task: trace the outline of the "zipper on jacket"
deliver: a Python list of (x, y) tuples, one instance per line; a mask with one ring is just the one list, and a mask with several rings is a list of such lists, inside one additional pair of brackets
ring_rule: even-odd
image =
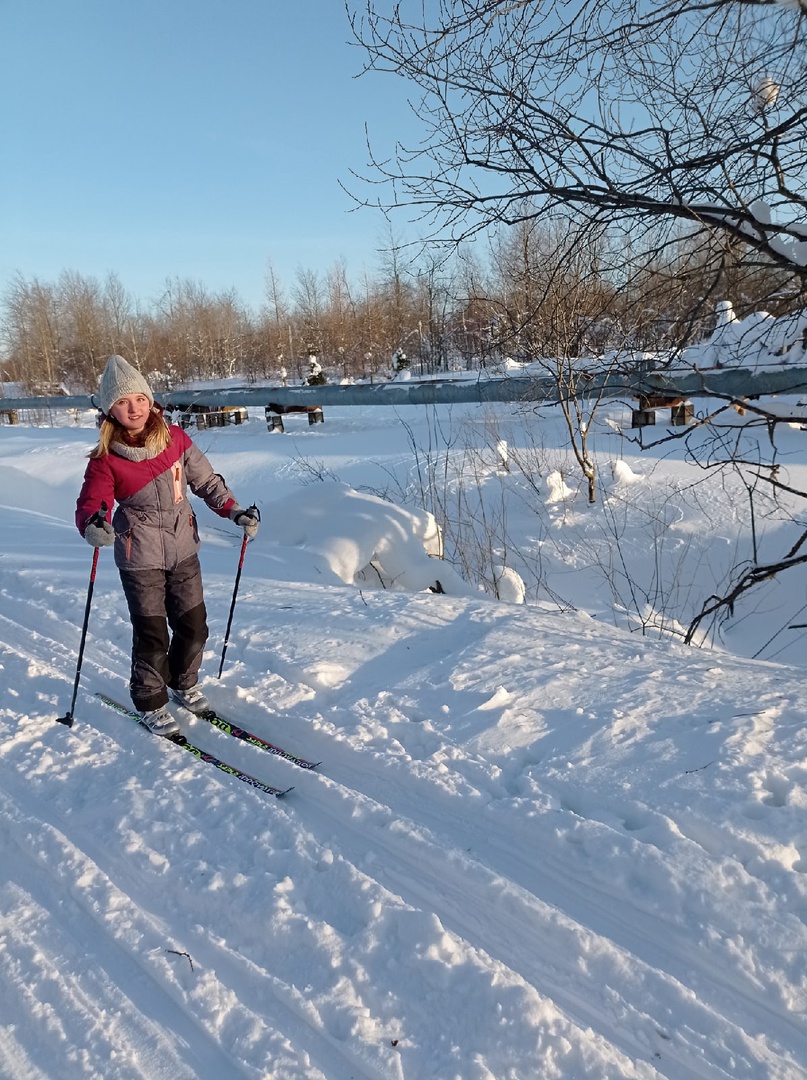
[(183, 501), (182, 484), (182, 468), (181, 463), (178, 459), (171, 468), (173, 480), (173, 487), (174, 503), (176, 504)]

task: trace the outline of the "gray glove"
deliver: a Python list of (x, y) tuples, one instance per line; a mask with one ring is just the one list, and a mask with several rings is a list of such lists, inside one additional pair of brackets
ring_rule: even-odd
[(113, 545), (115, 541), (115, 532), (113, 527), (110, 522), (96, 514), (90, 520), (86, 526), (83, 534), (84, 538), (92, 547), (97, 548)]
[(244, 529), (244, 532), (249, 539), (254, 539), (258, 532), (260, 518), (260, 514), (256, 506), (244, 509), (237, 506), (229, 511), (229, 516), (233, 523)]

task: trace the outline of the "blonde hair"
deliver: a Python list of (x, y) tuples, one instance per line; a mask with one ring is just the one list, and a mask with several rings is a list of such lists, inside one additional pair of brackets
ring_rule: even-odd
[(125, 429), (109, 416), (105, 416), (99, 430), (99, 443), (88, 455), (91, 459), (100, 458), (108, 454), (114, 441), (130, 445), (139, 445), (145, 447), (151, 456), (156, 456), (172, 444), (172, 437), (168, 426), (159, 409), (153, 407), (150, 412), (143, 431), (137, 436), (135, 444), (130, 442), (125, 438)]

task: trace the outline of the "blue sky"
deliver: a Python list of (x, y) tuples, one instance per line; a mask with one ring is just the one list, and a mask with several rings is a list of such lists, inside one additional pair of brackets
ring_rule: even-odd
[[(131, 294), (148, 305), (171, 277), (193, 278), (215, 291), (232, 287), (253, 308), (261, 304), (269, 261), (289, 292), (299, 267), (322, 273), (344, 258), (351, 280), (379, 268), (377, 249), (389, 242), (390, 231), (377, 210), (350, 211), (352, 202), (338, 184), (366, 164), (365, 123), (379, 152), (389, 151), (396, 137), (411, 140), (416, 129), (405, 102), (407, 85), (391, 76), (354, 77), (361, 68), (362, 52), (348, 44), (349, 26), (340, 0), (19, 0), (0, 0), (0, 92), (3, 101), (0, 182), (0, 293), (15, 272), (53, 282), (65, 268), (102, 279), (114, 270)], [(408, 236), (404, 216), (393, 224), (395, 240)]]

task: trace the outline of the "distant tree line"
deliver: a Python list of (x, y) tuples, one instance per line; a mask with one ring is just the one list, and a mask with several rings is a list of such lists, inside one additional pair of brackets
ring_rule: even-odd
[(107, 356), (118, 351), (168, 388), (189, 380), (239, 378), (248, 381), (303, 381), (314, 356), (328, 381), (386, 378), (404, 366), (416, 375), (490, 367), (509, 357), (522, 361), (602, 355), (611, 350), (673, 350), (711, 330), (715, 301), (730, 298), (739, 316), (763, 306), (773, 314), (792, 309), (794, 294), (787, 272), (775, 266), (749, 266), (737, 239), (680, 238), (679, 244), (630, 253), (623, 238), (558, 220), (551, 223), (527, 219), (496, 232), (481, 258), (479, 241), (446, 255), (439, 247), (422, 247), (415, 256), (391, 244), (376, 273), (352, 282), (342, 262), (323, 274), (301, 268), (287, 287), (269, 266), (261, 310), (250, 310), (234, 291), (212, 292), (198, 281), (168, 280), (160, 298), (146, 305), (131, 296), (116, 272), (101, 281), (67, 269), (53, 282), (16, 275), (0, 300), (3, 346), (3, 380), (20, 383), (31, 392), (46, 392), (60, 384), (72, 392), (93, 392)]

